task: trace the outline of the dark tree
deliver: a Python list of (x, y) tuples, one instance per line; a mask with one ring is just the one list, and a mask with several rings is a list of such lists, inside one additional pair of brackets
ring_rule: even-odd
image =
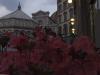
[(2, 52), (3, 50), (3, 48), (6, 47), (6, 46), (8, 43), (10, 39), (8, 36), (1, 36), (0, 39), (0, 44), (2, 48)]

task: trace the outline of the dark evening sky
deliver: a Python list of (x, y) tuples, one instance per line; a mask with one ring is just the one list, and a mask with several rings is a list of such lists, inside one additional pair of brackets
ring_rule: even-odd
[(50, 11), (51, 14), (56, 11), (57, 7), (56, 3), (57, 1), (57, 0), (0, 0), (0, 17), (12, 12), (13, 11), (15, 11), (16, 10), (19, 3), (19, 1), (21, 2), (22, 10), (29, 15), (30, 15), (34, 12), (37, 12), (39, 10)]

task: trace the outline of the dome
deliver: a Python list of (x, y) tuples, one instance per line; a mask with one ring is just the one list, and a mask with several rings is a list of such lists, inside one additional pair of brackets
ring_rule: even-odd
[(28, 31), (26, 32), (32, 31), (35, 26), (39, 24), (36, 22), (29, 16), (22, 11), (21, 8), (20, 4), (19, 3), (18, 9), (15, 11), (7, 15), (0, 18), (0, 32), (11, 31), (11, 32), (15, 32), (15, 31), (17, 32), (20, 31), (18, 32), (23, 31)]
[(26, 14), (21, 10), (21, 7), (19, 3), (18, 9), (15, 11), (7, 15), (0, 18), (1, 19), (7, 19), (12, 18), (21, 19), (32, 20), (32, 18)]
[(7, 15), (0, 18), (1, 19), (7, 19), (12, 18), (21, 19), (32, 20), (32, 18), (27, 15), (21, 10), (17, 10)]

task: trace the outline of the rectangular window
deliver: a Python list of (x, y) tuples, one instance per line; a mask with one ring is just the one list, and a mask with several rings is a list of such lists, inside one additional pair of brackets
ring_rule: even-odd
[(58, 11), (61, 12), (62, 10), (62, 4), (58, 5)]
[(59, 15), (59, 23), (63, 22), (62, 21), (62, 15)]
[(67, 1), (63, 2), (63, 10), (66, 10), (67, 8)]
[(73, 18), (74, 16), (74, 9), (72, 8), (69, 10), (70, 18)]
[(61, 1), (62, 0), (57, 0), (57, 3), (60, 3)]
[(68, 30), (67, 24), (64, 24), (63, 26), (63, 30), (64, 34), (67, 34), (67, 30)]
[(64, 22), (67, 21), (67, 12), (65, 12), (63, 13), (64, 17)]
[(58, 33), (61, 37), (62, 31), (62, 27), (60, 25), (58, 28)]

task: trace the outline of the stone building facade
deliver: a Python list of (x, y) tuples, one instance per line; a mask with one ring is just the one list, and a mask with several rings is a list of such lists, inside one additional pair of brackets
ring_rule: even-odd
[(45, 28), (46, 26), (46, 28), (50, 28), (55, 32), (57, 33), (57, 28), (58, 24), (49, 16), (49, 12), (41, 11), (41, 10), (35, 13), (32, 13), (32, 17), (34, 21), (35, 20), (37, 23)]
[[(57, 0), (57, 7), (59, 22), (59, 31), (61, 31), (62, 36), (66, 38), (66, 33), (68, 37), (72, 32), (73, 34), (73, 30), (74, 30), (75, 34), (79, 35), (77, 36), (84, 35), (88, 36), (94, 40), (95, 36), (94, 25), (94, 16), (95, 8), (94, 8), (96, 0)], [(73, 17), (73, 21), (75, 22), (71, 22), (71, 21)]]
[(100, 48), (100, 9), (96, 11), (95, 18), (95, 37), (96, 47), (99, 48)]
[(95, 39), (96, 47), (99, 48), (100, 51), (100, 34), (99, 36), (100, 32), (100, 0), (97, 0), (95, 6), (96, 10), (95, 8), (95, 15), (94, 20), (95, 28), (94, 26), (95, 30)]
[(77, 35), (80, 35), (78, 36), (83, 35), (84, 35), (89, 37), (95, 41), (95, 31), (94, 26), (95, 28), (94, 20), (95, 10), (95, 6), (96, 0), (73, 0), (74, 4), (73, 2), (74, 7), (74, 11), (75, 13), (74, 12), (76, 21), (76, 25), (75, 28), (76, 26)]
[(74, 19), (74, 7), (72, 3), (68, 3), (68, 0), (57, 0), (57, 5), (58, 19), (59, 24), (58, 22), (59, 25), (58, 30), (59, 30), (59, 34), (66, 40), (69, 40), (70, 38), (70, 34), (72, 33), (72, 29), (76, 30), (74, 29), (74, 25), (75, 24), (71, 25), (70, 21), (73, 17)]

